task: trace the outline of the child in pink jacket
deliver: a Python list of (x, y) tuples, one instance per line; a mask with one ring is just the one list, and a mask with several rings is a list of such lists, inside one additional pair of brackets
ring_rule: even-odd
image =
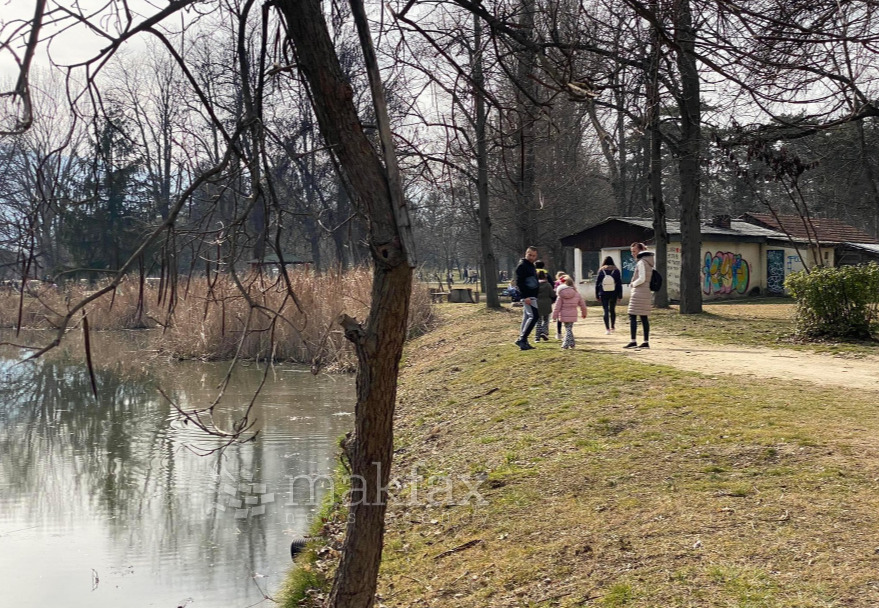
[(570, 277), (566, 277), (563, 285), (560, 285), (557, 291), (557, 298), (553, 308), (552, 318), (565, 324), (565, 334), (561, 348), (564, 349), (571, 349), (575, 348), (575, 340), (573, 334), (573, 326), (577, 319), (578, 308), (581, 311), (583, 320), (587, 317), (587, 309), (586, 304), (579, 292), (574, 286), (574, 280)]

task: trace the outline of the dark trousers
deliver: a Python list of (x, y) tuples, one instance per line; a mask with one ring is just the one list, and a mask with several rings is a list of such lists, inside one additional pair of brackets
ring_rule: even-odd
[(603, 309), (603, 318), (606, 329), (615, 328), (616, 314), (615, 307), (616, 309), (617, 298), (615, 293), (611, 294), (603, 293), (601, 297), (601, 301)]
[[(629, 315), (630, 324), (631, 340), (636, 342), (638, 316), (634, 315)], [(644, 338), (644, 342), (649, 342), (649, 332), (650, 328), (649, 321), (649, 317), (645, 315), (640, 316), (643, 329)]]

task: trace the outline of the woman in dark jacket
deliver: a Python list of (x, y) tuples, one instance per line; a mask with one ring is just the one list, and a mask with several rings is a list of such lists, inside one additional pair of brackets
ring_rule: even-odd
[(606, 327), (606, 334), (611, 334), (615, 329), (616, 314), (615, 309), (618, 300), (622, 298), (623, 293), (621, 272), (614, 264), (612, 257), (608, 256), (604, 260), (602, 266), (597, 274), (595, 287), (596, 299), (600, 301), (602, 305), (604, 313), (604, 323)]

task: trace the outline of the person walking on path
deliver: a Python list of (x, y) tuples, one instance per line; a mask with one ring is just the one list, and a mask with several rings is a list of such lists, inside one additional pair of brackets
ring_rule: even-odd
[(604, 324), (608, 335), (615, 331), (616, 313), (616, 305), (618, 300), (622, 299), (623, 289), (621, 272), (615, 265), (612, 257), (607, 256), (596, 277), (595, 290), (597, 300), (602, 304)]
[(587, 316), (587, 309), (586, 304), (578, 290), (574, 286), (574, 280), (570, 277), (566, 277), (564, 285), (560, 286), (557, 292), (557, 298), (553, 310), (553, 319), (562, 322), (565, 328), (564, 338), (561, 347), (563, 349), (571, 349), (575, 348), (575, 341), (573, 333), (573, 326), (577, 319), (577, 313), (579, 308), (584, 320)]
[[(655, 263), (654, 254), (646, 250), (646, 246), (642, 243), (635, 243), (631, 245), (630, 250), (633, 257), (637, 259), (635, 270), (630, 283), (630, 293), (627, 313), (628, 312), (630, 323), (631, 341), (623, 348), (649, 348), (649, 316), (652, 310), (652, 293), (649, 286)], [(644, 341), (638, 346), (637, 341), (637, 329), (638, 317), (640, 317), (643, 329)]]
[(526, 249), (525, 256), (519, 262), (515, 270), (516, 286), (521, 293), (523, 306), (523, 317), (519, 337), (515, 344), (522, 350), (529, 350), (535, 348), (528, 341), (528, 337), (536, 324), (538, 315), (537, 300), (539, 289), (539, 284), (534, 263), (538, 256), (537, 247), (530, 246)]
[[(564, 271), (560, 271), (556, 273), (556, 279), (553, 286), (556, 293), (560, 287), (565, 285), (565, 279), (567, 275)], [(562, 340), (562, 322), (558, 320), (557, 325), (557, 329), (556, 340)]]
[(541, 269), (537, 269), (537, 274), (539, 283), (539, 287), (537, 299), (538, 305), (538, 318), (535, 341), (542, 340), (549, 341), (549, 320), (552, 313), (553, 304), (556, 299), (556, 294), (552, 284), (548, 282), (548, 276), (545, 270)]

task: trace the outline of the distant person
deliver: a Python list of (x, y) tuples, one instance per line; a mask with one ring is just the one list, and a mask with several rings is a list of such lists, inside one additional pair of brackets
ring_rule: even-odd
[(447, 274), (446, 278), (448, 287), (448, 289), (450, 292), (454, 283), (453, 278), (451, 271), (448, 271)]
[(615, 310), (617, 301), (621, 299), (623, 292), (621, 272), (615, 265), (612, 257), (607, 256), (604, 261), (596, 276), (595, 288), (596, 298), (603, 306), (603, 318), (607, 336), (615, 331), (616, 312)]
[(536, 247), (530, 246), (526, 249), (525, 256), (519, 262), (515, 271), (516, 286), (521, 293), (523, 306), (523, 317), (519, 337), (515, 344), (522, 350), (529, 350), (535, 348), (528, 341), (528, 337), (536, 324), (538, 315), (537, 302), (537, 297), (539, 289), (539, 284), (534, 263), (537, 259), (538, 253)]
[(507, 295), (509, 295), (511, 299), (511, 302), (520, 302), (522, 298), (521, 299), (521, 294), (515, 284), (516, 283), (511, 281), (506, 291)]
[(536, 334), (535, 341), (549, 341), (549, 324), (554, 302), (557, 298), (553, 285), (548, 280), (548, 275), (546, 271), (542, 269), (537, 269), (537, 275), (539, 284), (537, 300), (538, 304), (538, 321), (536, 327)]
[[(637, 261), (630, 285), (630, 294), (628, 306), (628, 312), (630, 324), (631, 341), (624, 348), (649, 348), (649, 316), (652, 310), (652, 293), (649, 286), (655, 262), (654, 254), (646, 250), (646, 246), (642, 243), (636, 243), (631, 244), (630, 250), (632, 255)], [(643, 329), (644, 341), (638, 346), (637, 341), (637, 333), (638, 317), (640, 317)]]
[(587, 316), (587, 309), (586, 304), (578, 290), (574, 286), (574, 280), (570, 277), (566, 277), (564, 285), (560, 286), (557, 292), (557, 298), (553, 310), (553, 318), (564, 324), (565, 330), (564, 339), (561, 346), (562, 349), (571, 349), (575, 348), (575, 341), (573, 333), (573, 326), (577, 319), (577, 313), (579, 308), (584, 320)]

